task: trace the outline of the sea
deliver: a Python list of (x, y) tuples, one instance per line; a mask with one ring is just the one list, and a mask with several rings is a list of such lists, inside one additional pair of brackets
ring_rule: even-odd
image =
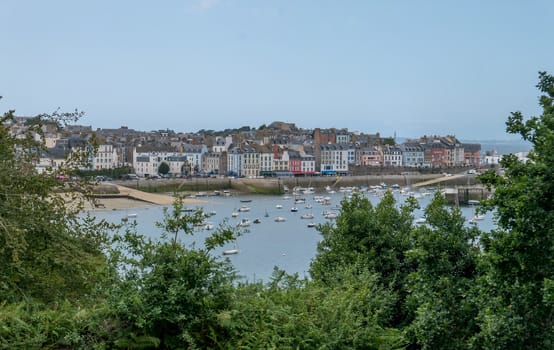
[[(187, 246), (201, 247), (205, 238), (220, 225), (229, 225), (243, 232), (236, 242), (217, 249), (213, 253), (223, 259), (229, 259), (241, 279), (251, 282), (258, 281), (269, 282), (275, 266), (291, 274), (296, 273), (301, 277), (309, 277), (310, 264), (316, 255), (317, 245), (321, 238), (317, 225), (327, 223), (334, 224), (335, 220), (323, 215), (331, 213), (328, 217), (340, 214), (340, 203), (352, 195), (351, 188), (345, 188), (334, 191), (308, 194), (271, 196), (267, 195), (246, 195), (236, 194), (202, 197), (206, 204), (187, 206), (191, 210), (201, 208), (205, 212), (214, 215), (206, 219), (206, 225), (195, 228), (193, 236), (189, 236), (179, 233), (179, 239)], [(161, 239), (162, 231), (156, 224), (163, 220), (165, 210), (171, 210), (172, 207), (152, 206), (122, 210), (97, 210), (90, 213), (100, 219), (104, 219), (109, 222), (126, 224), (135, 223), (138, 233), (155, 239)], [(411, 193), (418, 200), (422, 209), (417, 210), (414, 214), (415, 221), (423, 221), (423, 209), (431, 202), (433, 189), (422, 189), (421, 192), (408, 193), (398, 190), (392, 192), (400, 206)], [(467, 225), (477, 225), (481, 230), (488, 231), (495, 227), (492, 213), (488, 213), (483, 217), (470, 222), (476, 215), (476, 206), (463, 206), (459, 208), (467, 220)], [(362, 195), (367, 196), (373, 204), (378, 204), (382, 195), (381, 191), (363, 191)], [(238, 254), (224, 255), (224, 250), (231, 250), (237, 248)], [(313, 219), (302, 218), (303, 214), (313, 214)], [(243, 228), (238, 224), (245, 221), (251, 223)], [(306, 201), (298, 203), (298, 198)], [(285, 221), (275, 221), (278, 217)]]

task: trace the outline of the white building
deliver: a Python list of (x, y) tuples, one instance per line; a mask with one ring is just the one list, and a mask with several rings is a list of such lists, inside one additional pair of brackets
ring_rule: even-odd
[(176, 152), (159, 151), (139, 152), (134, 147), (133, 154), (133, 167), (137, 175), (145, 177), (156, 175), (159, 173), (159, 168), (162, 163), (166, 163), (169, 167), (169, 174), (182, 174), (188, 172), (188, 167), (189, 163), (186, 156), (180, 153)]
[(247, 177), (255, 177), (259, 176), (260, 172), (260, 154), (256, 148), (249, 145), (242, 145), (242, 152), (243, 155), (242, 160), (242, 167), (241, 174)]
[(196, 175), (200, 174), (203, 168), (203, 163), (202, 165), (203, 158), (203, 154), (207, 153), (207, 146), (203, 145), (183, 144), (181, 147), (182, 155), (186, 156), (187, 161), (189, 162), (191, 173), (186, 175)]
[(336, 173), (341, 174), (348, 173), (348, 168), (349, 152), (350, 146), (346, 145), (336, 144), (326, 144), (324, 145), (320, 145), (321, 161), (321, 172), (323, 175), (328, 174), (332, 174)]
[(243, 171), (242, 167), (243, 163), (243, 154), (242, 150), (238, 147), (231, 146), (227, 152), (227, 171), (229, 175), (238, 176), (243, 176)]
[(396, 146), (387, 145), (382, 148), (383, 160), (383, 165), (386, 166), (402, 166), (402, 152), (400, 148)]
[(92, 158), (92, 168), (96, 170), (105, 169), (112, 169), (117, 168), (119, 163), (118, 159), (118, 155), (114, 146), (107, 144), (102, 144), (104, 145), (99, 145), (95, 155)]

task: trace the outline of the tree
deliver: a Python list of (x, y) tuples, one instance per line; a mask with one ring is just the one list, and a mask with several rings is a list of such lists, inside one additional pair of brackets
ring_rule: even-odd
[(405, 288), (405, 280), (411, 269), (404, 254), (412, 246), (409, 239), (413, 220), (412, 212), (417, 205), (412, 198), (398, 210), (396, 202), (391, 192), (387, 191), (379, 204), (375, 208), (366, 197), (356, 195), (350, 200), (343, 200), (341, 214), (336, 221), (336, 226), (326, 225), (321, 228), (323, 239), (318, 245), (318, 253), (311, 265), (310, 272), (314, 280), (324, 283), (333, 284), (340, 275), (336, 273), (346, 266), (357, 266), (360, 272), (367, 271), (378, 274), (383, 285), (397, 293), (397, 304), (389, 316), (389, 325), (398, 325), (405, 322), (406, 317), (403, 305), (407, 292)]
[(407, 333), (412, 342), (424, 349), (463, 349), (467, 347), (467, 342), (477, 329), (475, 319), (478, 313), (470, 294), (477, 277), (476, 264), (479, 251), (476, 242), (480, 231), (475, 227), (468, 228), (464, 225), (465, 220), (459, 208), (446, 208), (446, 201), (441, 193), (437, 192), (433, 200), (425, 209), (426, 225), (416, 227), (412, 232), (413, 248), (405, 253), (414, 269), (407, 279), (407, 283), (410, 293), (406, 300), (406, 306), (414, 315), (414, 319), (407, 328)]
[(169, 165), (165, 162), (161, 162), (158, 169), (158, 173), (164, 175), (168, 174), (170, 169)]
[(384, 145), (389, 145), (394, 146), (396, 143), (394, 138), (392, 137), (385, 137), (387, 138), (383, 138), (382, 143)]
[[(46, 123), (61, 124), (76, 120), (82, 113), (59, 113), (39, 115), (26, 125), (26, 132), (16, 135), (12, 134), (11, 129), (15, 122), (12, 110), (0, 117), (0, 267), (0, 300), (12, 302), (36, 300), (49, 303), (65, 300), (87, 302), (102, 289), (100, 284), (108, 269), (104, 252), (109, 242), (105, 226), (88, 220), (82, 221), (77, 215), (82, 205), (82, 192), (87, 188), (76, 183), (69, 185), (56, 180), (56, 174), (52, 172), (40, 174), (36, 171), (34, 164), (44, 150), (42, 126)], [(87, 161), (88, 150), (71, 155), (64, 166), (57, 171), (62, 174), (67, 174)]]
[(513, 112), (506, 123), (508, 133), (517, 134), (533, 145), (527, 162), (520, 161), (513, 155), (504, 156), (500, 164), (505, 170), (505, 175), (498, 175), (491, 170), (480, 177), (481, 182), (494, 189), (494, 194), (486, 203), (486, 209), (495, 210), (498, 228), (481, 237), (483, 252), (479, 267), (483, 274), (479, 284), (479, 323), (481, 330), (473, 339), (474, 347), (496, 349), (522, 348), (549, 349), (554, 348), (554, 310), (552, 302), (552, 281), (554, 277), (554, 164), (554, 77), (540, 71), (537, 88), (541, 91), (540, 104), (543, 111), (540, 117), (532, 117), (525, 121), (521, 112)]
[(114, 342), (116, 346), (123, 348), (160, 348), (164, 349), (187, 348), (215, 348), (219, 342), (228, 340), (228, 328), (221, 320), (230, 307), (233, 294), (233, 283), (235, 276), (231, 264), (214, 257), (213, 249), (235, 239), (239, 233), (224, 225), (219, 227), (214, 233), (205, 239), (204, 248), (188, 247), (179, 240), (178, 233), (193, 234), (194, 223), (199, 222), (205, 217), (200, 209), (190, 214), (182, 214), (183, 207), (182, 198), (178, 198), (171, 209), (165, 211), (163, 221), (157, 225), (165, 230), (161, 241), (153, 241), (129, 231), (118, 241), (119, 247), (113, 255), (121, 258), (117, 262), (118, 270), (122, 272), (121, 278), (114, 286), (109, 295), (108, 303), (113, 312), (120, 330)]

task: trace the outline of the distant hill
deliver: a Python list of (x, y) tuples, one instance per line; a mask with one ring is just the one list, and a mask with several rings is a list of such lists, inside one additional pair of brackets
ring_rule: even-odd
[[(496, 151), (499, 155), (510, 154), (508, 153), (526, 152), (530, 151), (532, 145), (528, 142), (521, 140), (513, 139), (515, 140), (460, 140), (461, 142), (466, 143), (477, 143), (481, 144), (481, 152), (492, 151)], [(415, 137), (396, 137), (396, 143), (401, 143), (407, 140), (412, 139), (418, 139)]]
[(500, 155), (508, 154), (510, 153), (527, 152), (531, 150), (531, 143), (521, 140), (472, 140), (470, 141), (464, 140), (461, 142), (474, 143), (481, 143), (481, 152), (492, 151), (496, 151)]

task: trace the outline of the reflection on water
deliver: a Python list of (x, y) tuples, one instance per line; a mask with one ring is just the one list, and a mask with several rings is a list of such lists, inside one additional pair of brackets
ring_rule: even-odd
[[(240, 275), (249, 280), (268, 280), (275, 266), (290, 273), (297, 273), (301, 276), (307, 276), (310, 262), (316, 253), (316, 246), (321, 237), (313, 224), (332, 222), (332, 217), (339, 213), (337, 206), (349, 193), (336, 192), (303, 195), (305, 202), (295, 202), (294, 196), (255, 196), (257, 195), (207, 197), (208, 204), (189, 206), (190, 209), (202, 208), (204, 212), (213, 214), (207, 220), (210, 226), (198, 227), (193, 237), (180, 235), (181, 239), (187, 244), (201, 245), (205, 237), (210, 234), (212, 229), (223, 223), (239, 227), (244, 233), (237, 241), (238, 254), (226, 256), (233, 264)], [(163, 206), (149, 206), (127, 210), (95, 211), (96, 217), (120, 224), (124, 218), (128, 223), (136, 221), (138, 233), (154, 238), (160, 238), (162, 232), (155, 224), (163, 219)], [(432, 193), (416, 193), (421, 209), (414, 212), (414, 218), (423, 217), (423, 208), (431, 201)], [(486, 232), (494, 227), (492, 214), (488, 214), (473, 223)], [(462, 214), (466, 217), (468, 226), (475, 215), (476, 206), (461, 207)], [(380, 198), (376, 194), (365, 193), (372, 203), (377, 204)], [(233, 249), (234, 245), (230, 243), (214, 252), (221, 256), (224, 250)], [(407, 197), (398, 191), (394, 193), (399, 203), (403, 202)], [(313, 218), (306, 219), (307, 214), (313, 214)], [(249, 210), (243, 209), (247, 200), (248, 206)], [(275, 220), (283, 217), (282, 221)]]

